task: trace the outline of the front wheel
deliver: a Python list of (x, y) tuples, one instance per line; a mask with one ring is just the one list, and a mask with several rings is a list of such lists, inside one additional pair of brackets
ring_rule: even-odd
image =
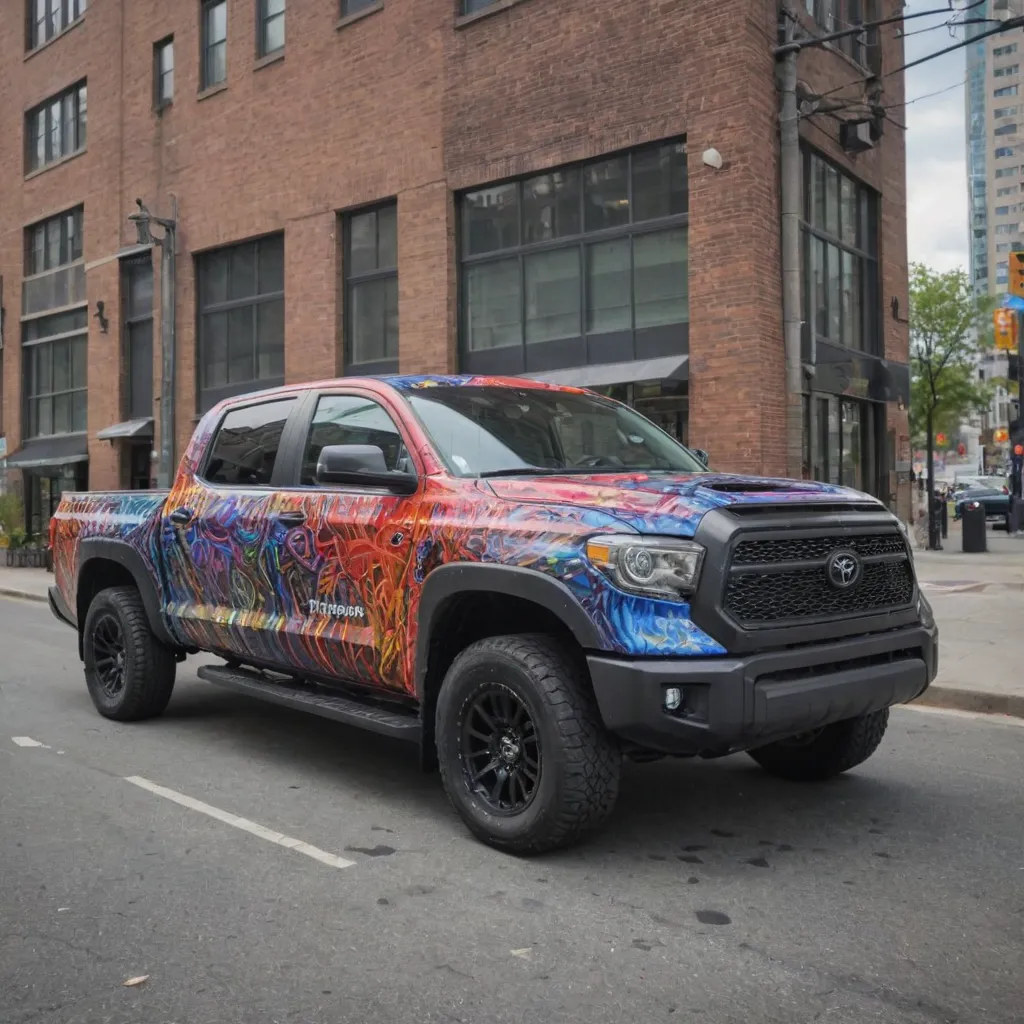
[(100, 592), (89, 606), (83, 629), (83, 651), (87, 686), (96, 710), (106, 718), (119, 721), (134, 721), (160, 715), (166, 708), (174, 686), (176, 667), (174, 653), (157, 639), (152, 632), (139, 591), (132, 587), (113, 587)]
[(609, 817), (617, 799), (621, 766), (620, 748), (604, 728), (582, 666), (556, 639), (540, 636), (507, 636), (484, 639), (470, 646), (455, 659), (442, 685), (435, 714), (439, 769), (448, 797), (471, 833), (487, 844), (517, 854), (537, 854), (568, 846)]
[(818, 781), (830, 778), (855, 767), (867, 760), (878, 748), (886, 730), (889, 717), (889, 708), (835, 723), (814, 731), (748, 751), (749, 755), (769, 774), (792, 781)]

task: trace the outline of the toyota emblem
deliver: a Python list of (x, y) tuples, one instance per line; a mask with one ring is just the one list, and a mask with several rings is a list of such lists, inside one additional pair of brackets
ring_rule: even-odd
[(845, 590), (854, 586), (860, 579), (862, 572), (862, 564), (857, 555), (850, 551), (840, 550), (832, 553), (829, 557), (826, 564), (826, 571), (829, 582), (836, 589)]

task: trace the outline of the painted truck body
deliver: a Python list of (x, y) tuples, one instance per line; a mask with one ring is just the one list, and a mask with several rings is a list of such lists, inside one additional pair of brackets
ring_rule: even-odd
[[(568, 842), (607, 813), (594, 808), (559, 833), (539, 796), (473, 807), (472, 747), (445, 746), (445, 713), (465, 725), (466, 708), (448, 708), (443, 690), (466, 656), (490, 650), (490, 675), (504, 677), (531, 717), (547, 715), (529, 680), (518, 693), (515, 673), (532, 671), (527, 654), (496, 650), (503, 638), (520, 638), (550, 669), (551, 679), (583, 701), (614, 791), (622, 756), (703, 755), (782, 750), (794, 735), (818, 751), (825, 731), (867, 722), (880, 740), (889, 706), (919, 697), (937, 672), (937, 631), (919, 588), (907, 540), (896, 519), (874, 498), (830, 485), (714, 474), (625, 407), (582, 391), (511, 380), (458, 377), (393, 377), (304, 384), (227, 400), (203, 416), (169, 491), (65, 494), (50, 527), (55, 583), (49, 596), (54, 614), (77, 629), (93, 700), (112, 719), (159, 713), (173, 683), (173, 663), (199, 650), (221, 656), (226, 667), (200, 669), (205, 679), (246, 693), (420, 742), (425, 766), (439, 762), (450, 796), (475, 834), (497, 845), (528, 852)], [(481, 451), (495, 440), (487, 416), (502, 410), (500, 434), (513, 447), (592, 424), (627, 424), (613, 435), (628, 451), (656, 449), (687, 472), (617, 467), (601, 453), (563, 467), (475, 472), (453, 448)], [(147, 653), (122, 652), (122, 694), (130, 684), (131, 660), (172, 665), (169, 684), (124, 708), (103, 690), (91, 613), (101, 594), (126, 593), (149, 633)], [(254, 468), (225, 483), (220, 453), (235, 434), (232, 425), (271, 407), (279, 409), (272, 464), (258, 464), (250, 434), (245, 455)], [(374, 422), (358, 435), (381, 445), (314, 446), (328, 409), (360, 402)], [(564, 736), (550, 739), (545, 762), (557, 790)], [(114, 608), (101, 622), (107, 633), (126, 630), (128, 612)], [(328, 430), (354, 437), (339, 412)], [(389, 477), (371, 473), (386, 449)], [(646, 587), (641, 574), (651, 567), (660, 585)], [(444, 426), (456, 410), (463, 416), (457, 431)]]

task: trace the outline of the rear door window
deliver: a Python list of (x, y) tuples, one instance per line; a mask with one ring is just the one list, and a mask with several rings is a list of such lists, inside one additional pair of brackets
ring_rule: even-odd
[(269, 486), (272, 480), (286, 424), (298, 398), (288, 398), (235, 409), (229, 412), (221, 422), (211, 447), (203, 476), (208, 483), (229, 486)]

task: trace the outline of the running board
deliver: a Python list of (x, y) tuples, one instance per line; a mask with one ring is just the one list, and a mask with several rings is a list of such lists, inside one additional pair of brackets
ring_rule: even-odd
[(307, 691), (276, 681), (255, 671), (239, 668), (205, 665), (198, 668), (198, 675), (201, 679), (221, 687), (259, 699), (365, 729), (383, 735), (418, 742), (420, 738), (420, 723), (418, 717), (365, 704), (344, 696)]

